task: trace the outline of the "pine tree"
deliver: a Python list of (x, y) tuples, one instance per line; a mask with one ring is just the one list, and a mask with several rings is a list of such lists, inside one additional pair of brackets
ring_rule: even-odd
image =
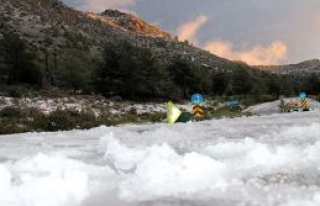
[(5, 77), (7, 84), (14, 84), (25, 83), (33, 85), (41, 85), (42, 74), (34, 62), (36, 57), (33, 53), (27, 51), (26, 43), (21, 39), (20, 39), (18, 35), (14, 33), (8, 32), (9, 33), (4, 33), (2, 38), (0, 41), (0, 56), (2, 60), (2, 73)]

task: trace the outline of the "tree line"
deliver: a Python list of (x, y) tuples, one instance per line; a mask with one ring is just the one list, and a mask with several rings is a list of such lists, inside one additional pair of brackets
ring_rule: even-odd
[(137, 100), (177, 99), (178, 100), (188, 98), (195, 92), (207, 95), (230, 96), (234, 95), (253, 96), (258, 98), (262, 95), (272, 95), (275, 99), (281, 95), (292, 96), (301, 91), (316, 95), (320, 93), (320, 80), (315, 74), (308, 77), (298, 77), (286, 75), (278, 75), (253, 69), (244, 63), (229, 64), (223, 68), (215, 69), (197, 65), (191, 60), (178, 55), (167, 59), (155, 55), (150, 48), (138, 48), (127, 42), (106, 42), (101, 53), (93, 56), (89, 49), (81, 49), (74, 47), (65, 48), (51, 53), (38, 51), (30, 48), (26, 41), (13, 32), (3, 33), (0, 42), (0, 86), (23, 85), (38, 89), (43, 89), (55, 87), (75, 92), (80, 90), (84, 93), (93, 93), (111, 97), (118, 96), (124, 99)]

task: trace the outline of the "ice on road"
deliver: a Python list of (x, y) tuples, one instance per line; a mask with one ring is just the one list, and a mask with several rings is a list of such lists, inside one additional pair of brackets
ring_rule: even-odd
[(166, 124), (128, 125), (117, 127), (101, 127), (85, 131), (78, 131), (47, 133), (32, 133), (0, 136), (0, 206), (93, 206), (117, 205), (122, 206), (153, 205), (157, 206), (176, 205), (254, 206), (299, 206), (303, 205), (312, 206), (320, 205), (320, 111), (294, 113), (213, 120), (202, 122), (170, 125)]

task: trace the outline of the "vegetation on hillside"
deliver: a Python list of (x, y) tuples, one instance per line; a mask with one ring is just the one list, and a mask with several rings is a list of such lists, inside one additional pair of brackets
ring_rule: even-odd
[(157, 56), (148, 48), (139, 48), (125, 41), (115, 44), (111, 42), (105, 42), (104, 49), (101, 55), (92, 56), (88, 50), (76, 47), (64, 50), (56, 55), (47, 57), (44, 62), (39, 56), (39, 51), (31, 50), (23, 39), (13, 32), (9, 32), (4, 34), (0, 40), (0, 87), (5, 88), (15, 85), (21, 85), (36, 89), (59, 88), (75, 92), (80, 91), (87, 94), (94, 93), (103, 95), (107, 97), (119, 96), (123, 99), (141, 100), (173, 99), (178, 100), (188, 98), (196, 92), (210, 96), (217, 95), (243, 95), (246, 99), (248, 95), (257, 99), (264, 95), (272, 95), (275, 99), (280, 95), (295, 95), (300, 91), (305, 91), (309, 94), (319, 94), (320, 80), (315, 76), (304, 77), (299, 79), (292, 76), (278, 75), (252, 69), (244, 63), (239, 63), (217, 70), (199, 66), (195, 64), (191, 60), (178, 55), (168, 59)]

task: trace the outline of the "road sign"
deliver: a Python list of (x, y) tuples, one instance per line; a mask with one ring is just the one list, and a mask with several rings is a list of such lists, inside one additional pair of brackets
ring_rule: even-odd
[(181, 114), (182, 113), (179, 108), (177, 108), (170, 100), (167, 104), (167, 115), (168, 123), (172, 124), (175, 123)]
[(308, 106), (308, 101), (306, 99), (302, 99), (300, 102), (302, 107), (305, 108), (309, 107)]
[(194, 94), (193, 96), (192, 94), (191, 101), (193, 104), (199, 104), (203, 103), (204, 99), (202, 95), (200, 94)]
[(300, 102), (302, 109), (302, 111), (309, 111), (309, 105), (307, 100), (305, 99), (301, 99)]
[(204, 109), (203, 107), (199, 105), (195, 105), (194, 107), (193, 105), (193, 112), (192, 112), (194, 120), (197, 121), (199, 121), (203, 119), (204, 117)]
[(301, 99), (305, 99), (307, 96), (305, 92), (300, 92), (299, 95), (300, 100)]

